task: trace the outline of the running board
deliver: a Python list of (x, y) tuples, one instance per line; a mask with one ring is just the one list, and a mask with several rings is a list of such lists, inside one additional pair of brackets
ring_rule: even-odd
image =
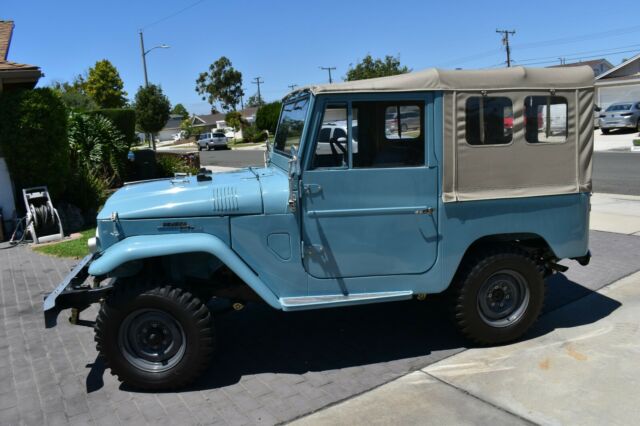
[(413, 291), (396, 291), (394, 292), (360, 293), (345, 295), (330, 295), (312, 296), (294, 297), (280, 298), (280, 303), (282, 307), (283, 311), (290, 311), (326, 308), (380, 302), (387, 302), (411, 299), (413, 295)]

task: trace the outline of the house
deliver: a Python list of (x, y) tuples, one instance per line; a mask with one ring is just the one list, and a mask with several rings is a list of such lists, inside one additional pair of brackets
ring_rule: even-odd
[[(226, 113), (215, 113), (217, 114), (194, 115), (191, 123), (193, 127), (198, 128), (205, 129), (209, 131), (215, 129), (223, 129), (229, 127), (225, 121)], [(241, 114), (243, 119), (250, 125), (255, 123), (258, 107), (249, 107), (239, 111)], [(235, 138), (242, 138), (242, 132), (240, 128), (234, 135)]]
[(174, 135), (179, 134), (181, 130), (180, 126), (183, 120), (181, 115), (171, 114), (169, 119), (163, 128), (157, 135), (157, 139), (160, 141), (166, 141), (174, 139)]
[(615, 67), (607, 60), (603, 58), (599, 59), (586, 61), (581, 61), (573, 63), (565, 63), (558, 65), (551, 66), (548, 68), (569, 67), (582, 66), (586, 65), (592, 68), (596, 77), (610, 70)]
[(629, 101), (640, 102), (640, 53), (630, 59), (625, 61), (619, 65), (597, 76), (595, 81), (596, 93), (595, 101), (598, 106), (605, 109), (614, 102)]
[[(34, 88), (38, 81), (43, 75), (39, 67), (10, 61), (8, 59), (8, 54), (13, 33), (14, 25), (13, 21), (6, 21), (0, 20), (0, 93), (20, 89), (30, 89)], [(13, 192), (13, 188), (6, 163), (0, 151), (0, 207), (2, 218), (0, 224), (7, 231), (12, 230), (13, 226), (13, 220), (16, 216), (15, 203)]]

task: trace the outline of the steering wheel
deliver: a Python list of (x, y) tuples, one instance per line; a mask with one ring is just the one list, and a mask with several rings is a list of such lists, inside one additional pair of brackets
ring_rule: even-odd
[[(342, 143), (338, 141), (338, 138), (333, 138), (329, 140), (329, 142), (330, 148), (333, 155), (342, 163), (344, 162), (344, 158), (347, 154), (347, 147), (342, 145)], [(338, 150), (342, 152), (340, 154)], [(337, 147), (338, 149), (335, 148)]]

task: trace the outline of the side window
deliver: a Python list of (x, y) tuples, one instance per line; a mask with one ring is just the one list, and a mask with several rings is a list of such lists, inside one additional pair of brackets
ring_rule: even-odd
[(353, 138), (352, 144), (353, 150), (353, 168), (379, 168), (420, 166), (425, 164), (424, 108), (422, 103), (412, 102), (354, 102), (352, 106), (353, 122), (352, 120)]
[(347, 115), (347, 106), (344, 102), (337, 104), (330, 104), (325, 108), (320, 126), (316, 143), (313, 164), (313, 168), (332, 167), (344, 167), (348, 165)]
[(507, 144), (511, 142), (513, 138), (513, 111), (511, 99), (504, 97), (476, 96), (467, 99), (465, 108), (466, 126), (466, 141), (471, 145), (494, 145)]
[(525, 137), (527, 142), (532, 143), (561, 143), (567, 141), (568, 127), (567, 113), (568, 109), (566, 98), (555, 96), (529, 96), (525, 98)]

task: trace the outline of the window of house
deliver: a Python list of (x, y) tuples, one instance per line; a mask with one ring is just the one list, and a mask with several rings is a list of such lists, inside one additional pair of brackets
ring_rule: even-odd
[(424, 107), (422, 103), (410, 102), (353, 102), (352, 107), (352, 128), (354, 135), (352, 159), (354, 168), (380, 168), (418, 166), (425, 164)]
[(564, 97), (552, 96), (530, 96), (525, 98), (525, 137), (527, 142), (532, 143), (561, 143), (567, 141), (568, 129), (568, 121), (567, 116), (568, 108), (567, 101)]
[(348, 163), (347, 115), (347, 103), (329, 104), (325, 109), (318, 133), (313, 161), (313, 168), (328, 167), (346, 167)]
[(465, 108), (466, 126), (466, 140), (471, 145), (494, 145), (507, 144), (511, 142), (513, 138), (513, 112), (512, 103), (510, 99), (506, 97), (474, 96), (467, 99)]

